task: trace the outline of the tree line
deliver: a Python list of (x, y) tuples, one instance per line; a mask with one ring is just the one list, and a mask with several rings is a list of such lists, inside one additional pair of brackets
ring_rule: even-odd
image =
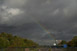
[(67, 44), (69, 48), (70, 47), (77, 47), (77, 36), (74, 36), (73, 39), (67, 42), (68, 41), (63, 40), (57, 45), (60, 45)]
[(26, 48), (33, 47), (37, 47), (38, 45), (38, 44), (34, 42), (31, 40), (30, 40), (16, 36), (12, 36), (14, 35), (7, 33), (3, 32), (1, 33), (0, 34), (0, 48), (11, 47), (28, 47)]

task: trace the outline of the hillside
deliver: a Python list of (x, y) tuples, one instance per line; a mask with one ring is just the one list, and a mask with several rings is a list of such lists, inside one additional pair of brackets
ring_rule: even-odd
[(38, 44), (34, 42), (31, 40), (30, 40), (16, 36), (12, 36), (14, 35), (7, 33), (4, 32), (0, 33), (0, 48), (9, 47), (37, 47), (38, 45)]

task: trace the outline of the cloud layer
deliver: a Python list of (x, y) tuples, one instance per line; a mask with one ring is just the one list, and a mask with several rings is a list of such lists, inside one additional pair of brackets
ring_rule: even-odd
[(14, 35), (16, 35), (27, 38), (31, 39), (39, 43), (43, 44), (43, 42), (46, 42), (48, 44), (49, 41), (54, 39), (42, 29), (38, 23), (35, 23), (38, 21), (52, 34), (57, 38), (55, 39), (68, 40), (72, 39), (72, 37), (77, 35), (77, 19), (76, 21), (77, 17), (77, 1), (75, 0), (0, 0), (0, 32), (3, 32), (14, 33)]

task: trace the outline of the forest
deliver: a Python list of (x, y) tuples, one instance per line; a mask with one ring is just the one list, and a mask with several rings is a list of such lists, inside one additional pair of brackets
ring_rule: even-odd
[(12, 36), (14, 35), (7, 33), (3, 32), (1, 33), (0, 34), (0, 48), (13, 47), (27, 47), (25, 48), (33, 47), (37, 47), (39, 45), (31, 40), (25, 39), (27, 38), (23, 38), (16, 36)]

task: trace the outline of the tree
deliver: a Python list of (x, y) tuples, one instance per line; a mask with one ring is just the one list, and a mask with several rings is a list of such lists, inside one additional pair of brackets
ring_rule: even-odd
[(6, 37), (7, 35), (7, 33), (3, 32), (1, 33), (1, 37)]
[(60, 45), (67, 44), (67, 42), (63, 40), (57, 45)]
[(25, 45), (27, 47), (38, 47), (38, 44), (34, 42), (31, 40), (24, 39)]
[(68, 46), (71, 47), (77, 47), (77, 36), (75, 36), (75, 38), (74, 36), (72, 40), (68, 42)]
[(10, 44), (8, 40), (2, 37), (0, 37), (0, 48), (8, 47)]
[(10, 48), (11, 47), (24, 47), (25, 44), (23, 39), (19, 37), (15, 36), (14, 37), (10, 42), (11, 42)]

